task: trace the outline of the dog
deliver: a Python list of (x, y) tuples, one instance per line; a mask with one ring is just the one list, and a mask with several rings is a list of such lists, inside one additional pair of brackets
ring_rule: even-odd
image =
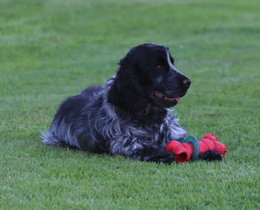
[[(131, 48), (129, 51), (119, 62), (119, 68), (115, 75), (111, 78), (102, 86), (95, 86), (88, 88), (78, 95), (70, 97), (63, 102), (59, 108), (53, 120), (49, 130), (42, 135), (43, 143), (56, 146), (66, 146), (96, 153), (108, 153), (114, 155), (119, 155), (143, 161), (149, 161), (169, 164), (175, 161), (174, 154), (165, 150), (166, 145), (172, 140), (181, 140), (185, 138), (187, 134), (186, 130), (180, 125), (178, 119), (171, 108), (177, 105), (180, 100), (187, 92), (191, 84), (191, 80), (177, 69), (174, 64), (174, 60), (170, 53), (169, 48), (161, 45), (151, 44), (144, 44)], [(208, 151), (207, 153), (200, 156), (201, 159), (208, 160), (216, 160), (222, 157), (215, 151)]]

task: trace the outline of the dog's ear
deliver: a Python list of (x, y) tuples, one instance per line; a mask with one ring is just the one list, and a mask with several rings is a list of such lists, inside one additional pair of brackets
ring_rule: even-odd
[(137, 62), (134, 57), (130, 51), (120, 62), (119, 65), (119, 69), (114, 80), (114, 81), (108, 94), (108, 102), (109, 102), (116, 105), (125, 110), (134, 112), (139, 111), (145, 108), (147, 105), (146, 97), (144, 96), (144, 92), (142, 87), (140, 84), (138, 77), (138, 67)]
[(108, 102), (112, 104), (118, 105), (120, 102), (120, 89), (121, 89), (118, 81), (117, 76), (116, 76), (110, 89), (108, 93)]

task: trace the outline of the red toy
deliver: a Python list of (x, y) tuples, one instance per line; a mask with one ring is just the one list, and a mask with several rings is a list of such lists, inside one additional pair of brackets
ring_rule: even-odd
[[(197, 141), (196, 138), (191, 136), (186, 138), (183, 142), (181, 142), (173, 140), (167, 145), (166, 150), (169, 151), (173, 152), (175, 155), (176, 160), (178, 163), (183, 162), (187, 162), (194, 158), (193, 157), (194, 153), (198, 153), (194, 156), (197, 156), (196, 159), (197, 159), (198, 155), (210, 150), (214, 150), (218, 152), (224, 157), (227, 151), (227, 147), (223, 144), (218, 141), (218, 138), (211, 134), (206, 134), (201, 141)], [(195, 145), (194, 140), (199, 143), (195, 143), (198, 145)], [(193, 147), (197, 146), (197, 148)]]

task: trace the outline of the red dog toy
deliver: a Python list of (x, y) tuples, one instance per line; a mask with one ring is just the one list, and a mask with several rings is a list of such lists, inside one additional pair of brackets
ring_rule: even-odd
[(214, 150), (218, 152), (224, 157), (227, 151), (227, 147), (223, 144), (218, 141), (218, 138), (211, 134), (206, 134), (201, 141), (197, 141), (196, 138), (191, 136), (186, 138), (185, 140), (181, 142), (173, 140), (166, 146), (166, 150), (169, 151), (173, 152), (175, 155), (176, 160), (178, 163), (183, 162), (187, 162), (191, 160), (196, 160), (198, 157), (198, 155), (206, 152), (210, 150)]

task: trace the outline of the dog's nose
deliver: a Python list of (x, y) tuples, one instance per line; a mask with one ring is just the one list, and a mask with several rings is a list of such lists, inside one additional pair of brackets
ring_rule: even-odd
[(188, 89), (191, 83), (191, 80), (187, 78), (185, 78), (182, 82), (184, 87)]

